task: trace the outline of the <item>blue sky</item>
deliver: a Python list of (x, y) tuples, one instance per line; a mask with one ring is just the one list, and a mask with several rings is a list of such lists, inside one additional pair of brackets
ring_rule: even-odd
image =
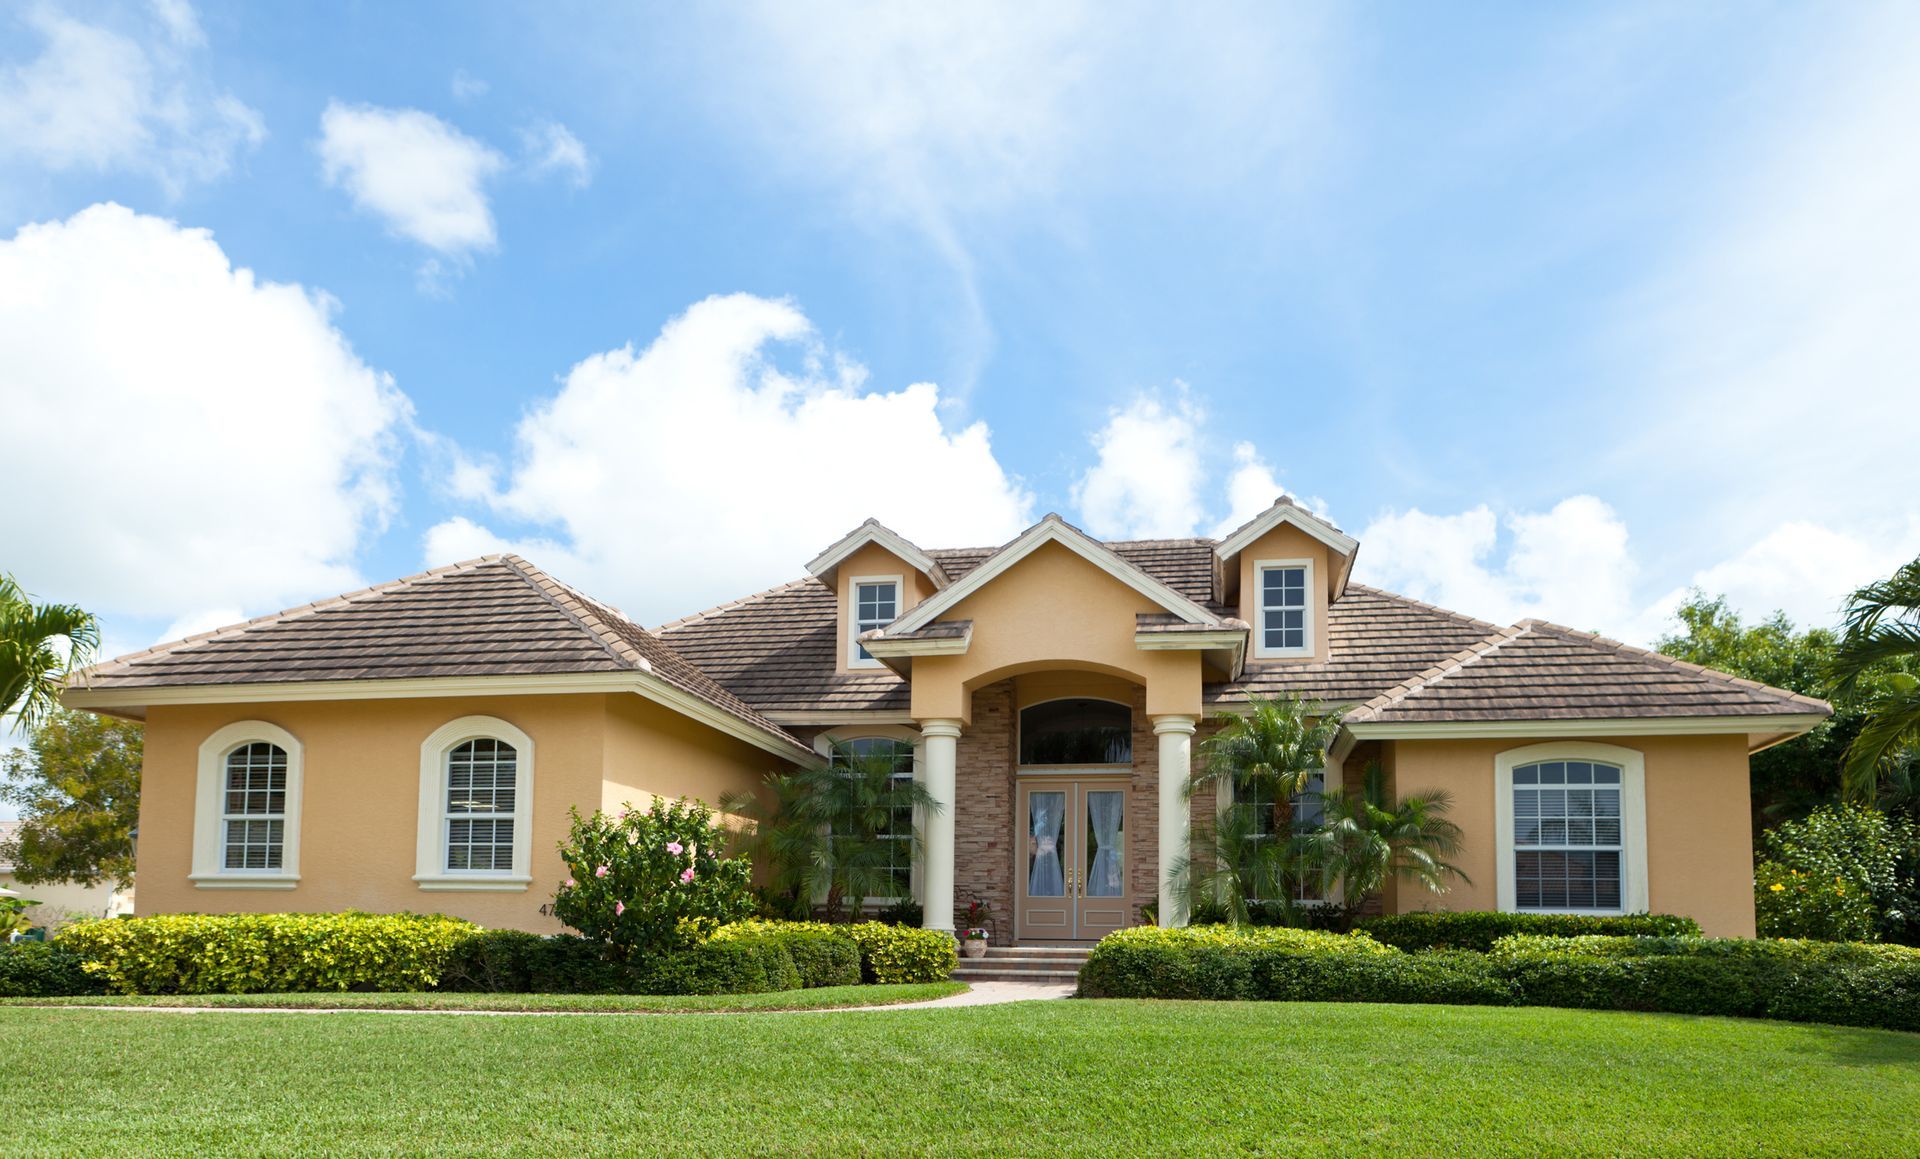
[(233, 5), (171, 1), (0, 10), (0, 454), (46, 485), (0, 512), (0, 563), (40, 595), (95, 607), (117, 651), (507, 546), (652, 624), (796, 576), (813, 552), (871, 513), (929, 547), (1002, 540), (1050, 509), (1110, 537), (1208, 534), (1291, 490), (1362, 538), (1359, 577), (1495, 620), (1537, 615), (1646, 642), (1689, 584), (1727, 592), (1746, 610), (1828, 620), (1845, 591), (1920, 552), (1920, 467), (1908, 424), (1920, 360), (1920, 163), (1909, 139), (1920, 108), (1920, 17), (1901, 5), (995, 6), (745, 4), (605, 13), (601, 5)]

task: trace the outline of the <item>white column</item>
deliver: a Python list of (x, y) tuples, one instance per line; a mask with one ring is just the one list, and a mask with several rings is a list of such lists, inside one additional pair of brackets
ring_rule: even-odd
[(1158, 846), (1159, 893), (1157, 906), (1158, 924), (1164, 928), (1188, 925), (1187, 907), (1172, 883), (1172, 873), (1177, 862), (1189, 856), (1191, 837), (1190, 803), (1187, 794), (1191, 762), (1191, 743), (1196, 721), (1190, 716), (1167, 715), (1153, 717), (1154, 732), (1158, 738), (1159, 786)]
[(957, 762), (957, 742), (962, 730), (958, 720), (929, 720), (920, 723), (925, 789), (941, 807), (929, 810), (923, 834), (923, 927), (951, 933), (954, 929), (955, 829)]

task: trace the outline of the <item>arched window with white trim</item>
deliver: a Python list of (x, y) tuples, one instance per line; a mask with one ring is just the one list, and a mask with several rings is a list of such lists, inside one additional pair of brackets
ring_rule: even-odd
[(1606, 744), (1569, 742), (1526, 746), (1499, 754), (1496, 760), (1496, 812), (1498, 828), (1498, 902), (1502, 911), (1610, 914), (1645, 911), (1648, 907), (1645, 830), (1644, 756), (1636, 750)]
[(267, 741), (253, 741), (234, 748), (226, 755), (222, 828), (222, 870), (279, 872), (284, 862), (288, 756), (284, 748)]
[(198, 759), (191, 882), (202, 889), (292, 889), (299, 880), (300, 807), (303, 747), (289, 731), (264, 721), (241, 721), (219, 728), (201, 744)]
[(473, 715), (447, 723), (426, 739), (421, 752), (420, 817), (415, 880), (423, 890), (525, 890), (530, 882), (530, 837), (534, 742), (525, 732), (499, 718)]

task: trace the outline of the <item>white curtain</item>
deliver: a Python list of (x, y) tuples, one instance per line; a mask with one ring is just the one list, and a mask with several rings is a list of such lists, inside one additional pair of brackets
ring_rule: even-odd
[(1089, 815), (1097, 847), (1089, 872), (1087, 895), (1101, 897), (1119, 897), (1125, 893), (1122, 878), (1123, 869), (1120, 845), (1120, 833), (1123, 820), (1124, 793), (1116, 791), (1087, 793)]
[(1034, 847), (1030, 868), (1028, 888), (1029, 897), (1061, 897), (1066, 893), (1059, 841), (1064, 814), (1065, 794), (1049, 792), (1030, 794), (1031, 825)]

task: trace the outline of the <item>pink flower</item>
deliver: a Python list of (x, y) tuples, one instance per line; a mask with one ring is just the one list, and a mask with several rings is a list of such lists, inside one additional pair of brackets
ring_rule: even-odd
[(600, 865), (595, 871), (596, 878), (603, 878), (607, 876), (609, 869), (609, 865)]
[(625, 909), (624, 902), (617, 900), (615, 910), (616, 916), (624, 915)]
[(572, 877), (568, 877), (565, 882), (565, 886), (568, 888), (573, 888), (577, 887), (577, 881)]
[(691, 867), (689, 867), (680, 874), (680, 881), (683, 883), (688, 883), (695, 877), (695, 870)]
[(677, 856), (684, 851), (684, 846), (680, 843), (676, 841), (670, 841), (665, 848), (669, 853)]

